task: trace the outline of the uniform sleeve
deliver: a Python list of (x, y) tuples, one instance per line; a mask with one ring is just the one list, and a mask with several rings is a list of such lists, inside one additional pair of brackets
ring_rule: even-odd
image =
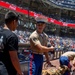
[(19, 50), (18, 49), (18, 38), (14, 36), (12, 36), (8, 38), (8, 42), (7, 45), (8, 43), (7, 47), (9, 51)]
[[(30, 38), (30, 40), (35, 44), (33, 45), (41, 44), (38, 38), (34, 37)], [(31, 42), (30, 41), (30, 43), (31, 43)]]

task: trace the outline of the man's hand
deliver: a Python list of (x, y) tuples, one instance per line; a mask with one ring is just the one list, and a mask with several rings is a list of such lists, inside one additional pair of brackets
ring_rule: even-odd
[(50, 49), (50, 51), (54, 51), (55, 47), (51, 46)]

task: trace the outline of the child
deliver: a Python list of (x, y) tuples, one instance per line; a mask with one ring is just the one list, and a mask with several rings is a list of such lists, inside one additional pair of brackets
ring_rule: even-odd
[[(60, 65), (60, 66), (64, 65), (69, 66), (67, 67), (71, 70), (70, 60), (71, 61), (72, 59), (73, 63), (73, 66), (75, 66), (75, 62), (74, 58), (75, 56), (75, 52), (71, 51), (67, 51), (69, 52), (65, 52), (64, 55), (63, 53), (59, 59)], [(70, 71), (66, 71), (63, 75), (70, 75)]]

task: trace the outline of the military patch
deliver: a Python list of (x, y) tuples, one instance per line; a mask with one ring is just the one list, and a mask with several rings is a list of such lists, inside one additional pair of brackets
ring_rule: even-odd
[(33, 38), (33, 41), (39, 40), (37, 38)]

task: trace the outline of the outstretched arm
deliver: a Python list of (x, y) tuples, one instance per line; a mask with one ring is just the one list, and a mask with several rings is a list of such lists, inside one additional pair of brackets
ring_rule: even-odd
[(31, 49), (34, 49), (35, 51), (35, 48), (37, 52), (42, 53), (51, 51), (55, 50), (54, 49), (53, 45), (52, 47), (48, 47), (41, 45), (41, 44), (38, 40), (38, 42), (33, 41), (35, 40), (30, 39)]
[(12, 63), (18, 74), (18, 75), (22, 75), (22, 72), (20, 66), (19, 60), (17, 55), (17, 51), (9, 51), (10, 58)]

